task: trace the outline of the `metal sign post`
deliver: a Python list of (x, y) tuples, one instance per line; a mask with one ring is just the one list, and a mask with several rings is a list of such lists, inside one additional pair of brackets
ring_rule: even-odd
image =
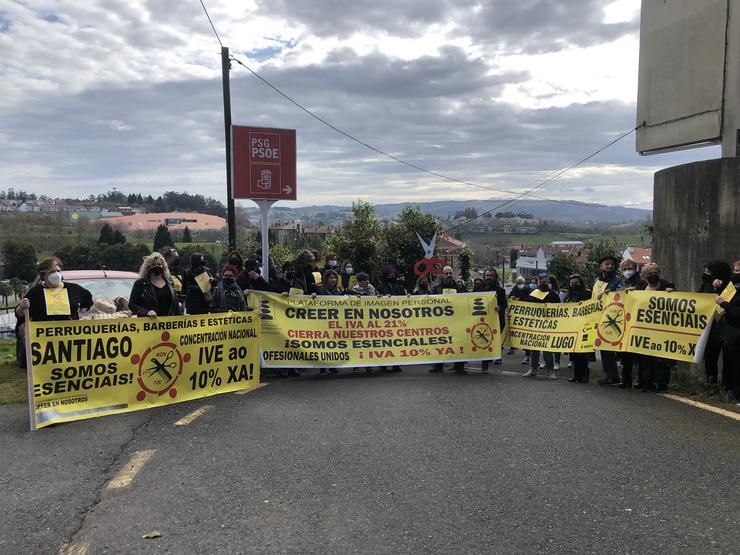
[(269, 215), (270, 207), (277, 201), (273, 200), (261, 200), (253, 199), (260, 209), (261, 217), (261, 238), (262, 260), (262, 277), (269, 282)]

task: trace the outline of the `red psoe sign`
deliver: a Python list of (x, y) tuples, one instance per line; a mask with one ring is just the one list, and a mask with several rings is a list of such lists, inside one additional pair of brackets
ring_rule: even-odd
[(232, 197), (242, 199), (296, 200), (296, 130), (251, 127), (232, 125)]

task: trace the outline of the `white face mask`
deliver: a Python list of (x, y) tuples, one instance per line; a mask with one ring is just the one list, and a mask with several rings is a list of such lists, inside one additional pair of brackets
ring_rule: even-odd
[(628, 269), (623, 271), (623, 274), (625, 278), (629, 279), (635, 274), (635, 270)]
[(521, 290), (525, 288), (525, 284), (517, 284), (517, 288)]
[(49, 285), (53, 286), (54, 287), (58, 286), (61, 282), (62, 280), (62, 276), (61, 272), (54, 272), (47, 275), (46, 279)]
[(330, 260), (329, 262), (328, 260), (328, 265), (333, 268), (334, 267), (335, 267), (338, 265), (338, 261), (336, 260)]
[(353, 272), (353, 267), (349, 266), (348, 265), (345, 269), (345, 272), (349, 275), (351, 275)]

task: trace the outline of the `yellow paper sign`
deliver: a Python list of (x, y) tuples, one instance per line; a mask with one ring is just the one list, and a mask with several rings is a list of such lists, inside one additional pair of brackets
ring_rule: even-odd
[(601, 294), (605, 292), (607, 287), (608, 283), (600, 280), (597, 280), (593, 288), (592, 293), (592, 298), (597, 299)]
[(722, 292), (719, 296), (723, 298), (725, 302), (730, 302), (735, 295), (737, 291), (734, 284), (731, 281), (727, 286)]
[(530, 296), (534, 297), (540, 300), (542, 300), (548, 295), (549, 291), (543, 291), (539, 289), (535, 289), (530, 292)]
[(60, 288), (56, 289), (44, 288), (44, 295), (46, 306), (46, 311), (47, 315), (63, 315), (67, 316), (71, 315), (71, 310), (68, 292), (67, 288)]
[(289, 294), (292, 295), (303, 295), (304, 293), (303, 289), (292, 287), (291, 287), (289, 291)]
[(352, 288), (356, 286), (358, 284), (357, 279), (355, 275), (351, 275), (349, 279), (349, 283), (348, 288)]
[(322, 282), (322, 276), (321, 272), (315, 271), (317, 272), (313, 272), (313, 274), (314, 280), (316, 285), (320, 285)]
[(458, 293), (456, 289), (448, 288), (443, 288), (442, 292), (444, 296), (445, 295), (450, 295)]
[(204, 272), (195, 277), (195, 280), (200, 289), (204, 293), (208, 293), (211, 289), (211, 283), (209, 274), (206, 272)]

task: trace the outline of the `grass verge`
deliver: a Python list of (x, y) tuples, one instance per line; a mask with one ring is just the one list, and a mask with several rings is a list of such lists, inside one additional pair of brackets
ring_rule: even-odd
[(26, 372), (15, 364), (15, 341), (1, 340), (0, 343), (0, 405), (23, 403), (27, 402), (27, 385)]

